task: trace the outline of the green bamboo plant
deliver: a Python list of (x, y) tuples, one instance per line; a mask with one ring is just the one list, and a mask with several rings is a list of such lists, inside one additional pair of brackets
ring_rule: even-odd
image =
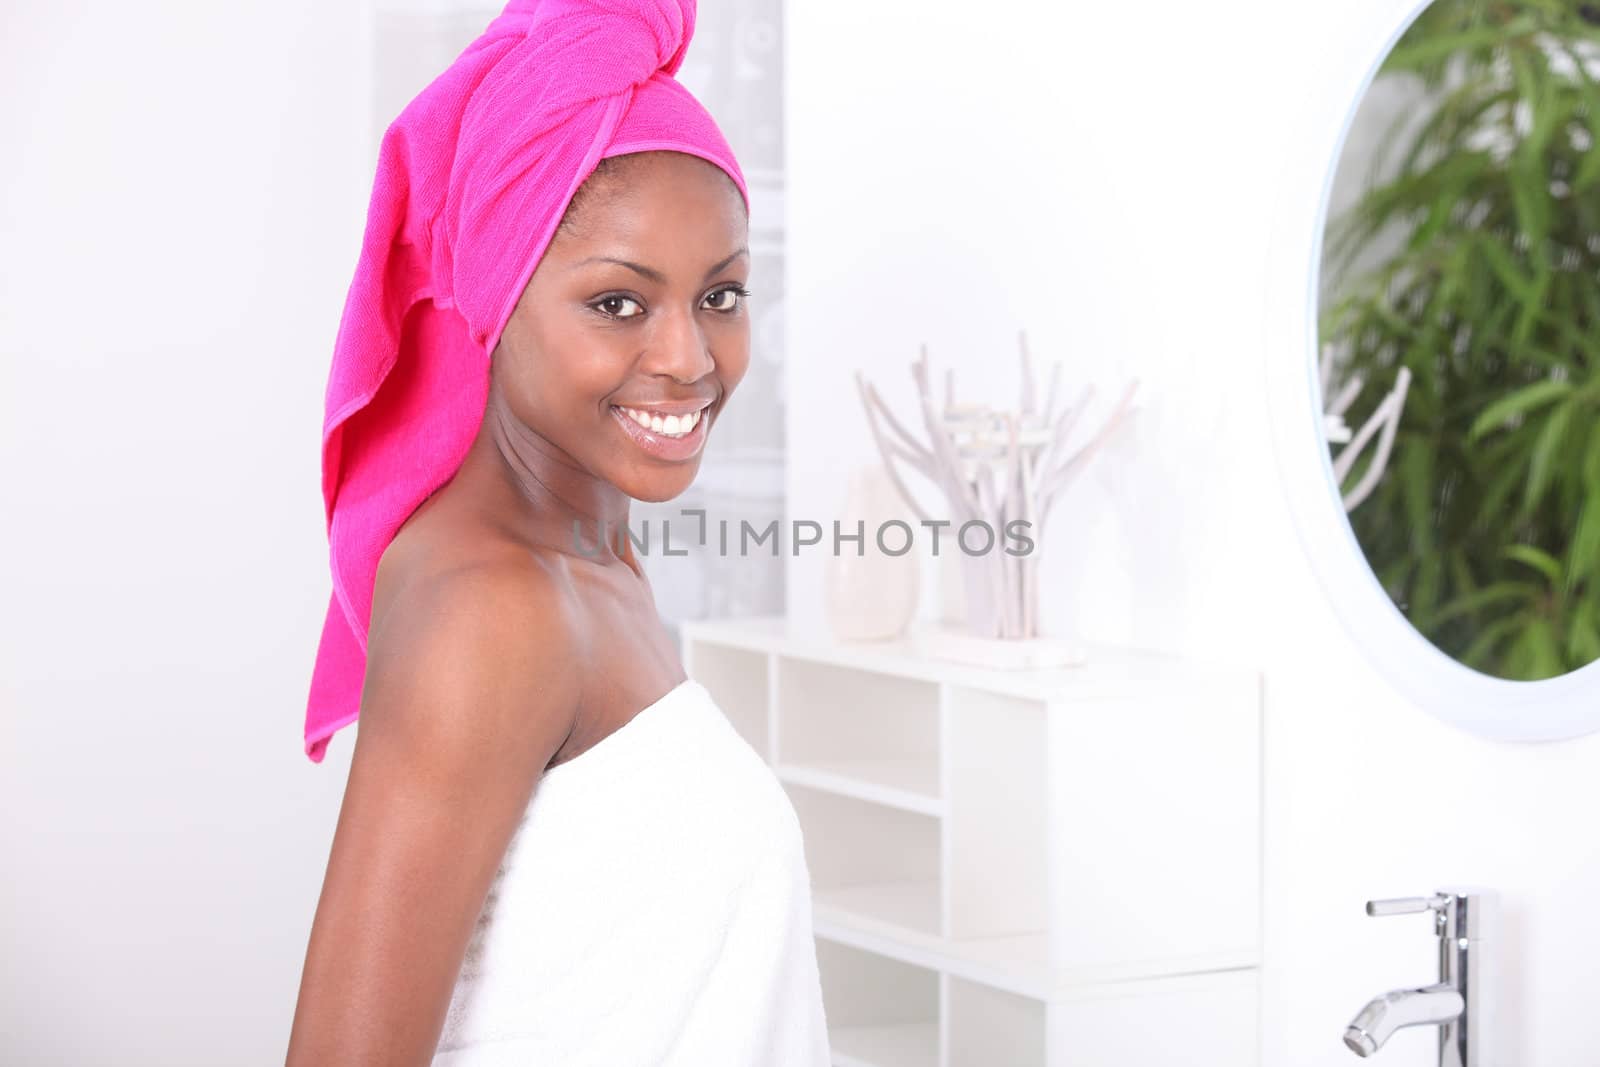
[[(1390, 127), (1361, 198), (1330, 224), (1323, 266), (1333, 285), (1319, 318), (1321, 340), (1339, 354), (1342, 371), (1374, 383), (1351, 411), (1352, 425), (1364, 420), (1402, 364), (1414, 376), (1387, 470), (1374, 493), (1350, 514), (1352, 527), (1382, 585), (1423, 636), (1466, 665), (1497, 677), (1526, 680), (1556, 676), (1600, 658), (1600, 79), (1600, 5), (1554, 0), (1437, 0), (1403, 33), (1377, 77), (1419, 79), (1425, 104)], [(1347, 476), (1346, 489), (1363, 474), (1363, 460)]]

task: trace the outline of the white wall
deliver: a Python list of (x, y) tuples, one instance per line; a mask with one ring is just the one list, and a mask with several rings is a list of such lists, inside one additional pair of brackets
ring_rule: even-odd
[[(1405, 702), (1375, 674), (1338, 625), (1303, 555), (1282, 496), (1264, 404), (1265, 359), (1309, 360), (1309, 353), (1263, 350), (1263, 297), (1280, 166), (1299, 137), (1333, 137), (1337, 121), (1316, 104), (1333, 82), (1358, 83), (1367, 61), (1349, 69), (1349, 49), (1379, 46), (1408, 9), (1396, 0), (1324, 4), (1301, 0), (1050, 5), (1000, 0), (982, 6), (878, 0), (850, 5), (791, 5), (788, 11), (790, 514), (826, 522), (839, 505), (839, 470), (873, 456), (848, 372), (859, 366), (909, 416), (910, 364), (920, 343), (982, 396), (1013, 396), (1016, 330), (1026, 328), (1037, 355), (1060, 354), (1078, 374), (1112, 382), (1139, 373), (1147, 404), (1127, 445), (1061, 505), (1045, 548), (1045, 620), (1054, 629), (1256, 663), (1267, 673), (1266, 891), (1263, 1062), (1271, 1067), (1353, 1063), (1339, 1035), (1370, 995), (1433, 979), (1435, 939), (1423, 917), (1366, 918), (1367, 897), (1422, 894), (1452, 883), (1486, 883), (1504, 893), (1506, 1064), (1592, 1065), (1600, 1039), (1594, 952), (1600, 945), (1600, 860), (1592, 819), (1600, 793), (1600, 736), (1532, 747), (1488, 743), (1459, 733)], [(790, 558), (790, 613), (808, 625), (821, 622), (820, 552)], [(1432, 1031), (1400, 1032), (1380, 1054), (1393, 1067), (1436, 1063)]]
[(322, 389), (342, 301), (359, 244), (371, 167), (366, 151), (362, 22), (351, 0), (6, 4), (0, 42), (0, 440), (6, 492), (0, 568), (0, 1062), (30, 1066), (281, 1064), (311, 918), (349, 760), (339, 744), (321, 766), (304, 758), (299, 733), (328, 581), (318, 479)]

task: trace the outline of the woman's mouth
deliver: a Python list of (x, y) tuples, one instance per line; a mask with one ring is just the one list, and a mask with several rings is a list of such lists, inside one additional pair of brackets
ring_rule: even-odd
[(612, 405), (611, 410), (635, 444), (655, 457), (667, 460), (684, 460), (698, 453), (707, 439), (710, 402), (696, 411), (680, 414), (666, 415), (646, 409)]

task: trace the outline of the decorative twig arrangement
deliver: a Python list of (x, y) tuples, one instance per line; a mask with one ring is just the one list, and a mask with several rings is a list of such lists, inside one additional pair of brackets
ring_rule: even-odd
[[(1350, 377), (1326, 405), (1325, 418), (1325, 434), (1329, 445), (1344, 444), (1332, 461), (1336, 484), (1342, 486), (1360, 455), (1377, 434), (1377, 450), (1357, 484), (1342, 497), (1344, 509), (1348, 514), (1367, 498), (1381, 479), (1389, 460), (1411, 378), (1410, 369), (1402, 365), (1398, 369), (1395, 386), (1380, 402), (1359, 430), (1352, 434), (1343, 417), (1362, 389), (1365, 381), (1358, 375)], [(1319, 362), (1322, 395), (1328, 398), (1333, 372), (1332, 346), (1324, 346)]]
[[(895, 461), (904, 460), (941, 488), (951, 508), (950, 533), (975, 520), (989, 525), (993, 540), (989, 551), (973, 553), (947, 542), (940, 549), (960, 552), (969, 629), (979, 636), (1014, 639), (1039, 637), (1037, 554), (1051, 507), (1126, 419), (1138, 381), (1131, 381), (1109, 417), (1084, 445), (1068, 455), (1066, 445), (1096, 391), (1086, 384), (1073, 405), (1056, 414), (1056, 397), (1061, 365), (1052, 364), (1044, 406), (1039, 410), (1037, 385), (1025, 333), (1020, 331), (1021, 411), (997, 411), (986, 405), (955, 403), (953, 371), (946, 370), (944, 407), (936, 407), (930, 383), (926, 343), (911, 370), (917, 384), (927, 444), (920, 442), (897, 420), (859, 370), (854, 374), (870, 427), (896, 488), (921, 521), (934, 523), (901, 481)], [(1024, 555), (1007, 553), (1006, 523), (1024, 519), (1035, 548)]]

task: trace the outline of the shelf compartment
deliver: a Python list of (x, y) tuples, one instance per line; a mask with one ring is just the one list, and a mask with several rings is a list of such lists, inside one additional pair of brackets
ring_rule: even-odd
[(781, 656), (776, 663), (775, 697), (779, 727), (774, 759), (779, 776), (807, 786), (923, 814), (938, 815), (944, 811), (939, 762), (939, 688), (936, 682)]
[(801, 825), (816, 914), (827, 920), (864, 925), (890, 936), (933, 935), (940, 933), (940, 821), (936, 818), (793, 782), (783, 782)]
[[(814, 932), (819, 939), (838, 942), (895, 959), (947, 973), (1033, 999), (1047, 1000), (1061, 988), (1073, 988), (1048, 969), (1048, 936), (1042, 931), (1023, 935), (955, 940), (908, 929), (899, 923), (879, 920), (857, 908), (834, 907), (827, 893), (814, 898)], [(1080, 982), (1101, 980), (1103, 975), (1078, 976)]]
[(939, 976), (936, 972), (831, 942), (818, 941), (817, 958), (834, 1067), (937, 1067), (939, 1060)]
[(945, 814), (946, 806), (939, 798), (935, 769), (924, 759), (913, 756), (821, 760), (804, 763), (780, 762), (775, 769), (780, 779), (802, 785), (904, 810), (935, 816)]
[(995, 1064), (1004, 1064), (1008, 1067), (1045, 1067), (1047, 1060), (1047, 1008), (1044, 1002), (947, 975), (946, 1003), (947, 1067), (991, 1067)]
[(687, 642), (686, 669), (689, 675), (704, 685), (739, 734), (769, 763), (772, 757), (772, 738), (769, 685), (770, 658), (767, 653), (718, 644), (693, 637)]
[(930, 879), (922, 881), (898, 881), (815, 890), (814, 908), (818, 917), (824, 922), (848, 926), (865, 931), (875, 931), (887, 937), (902, 937), (909, 932), (935, 936), (939, 917), (938, 883)]

